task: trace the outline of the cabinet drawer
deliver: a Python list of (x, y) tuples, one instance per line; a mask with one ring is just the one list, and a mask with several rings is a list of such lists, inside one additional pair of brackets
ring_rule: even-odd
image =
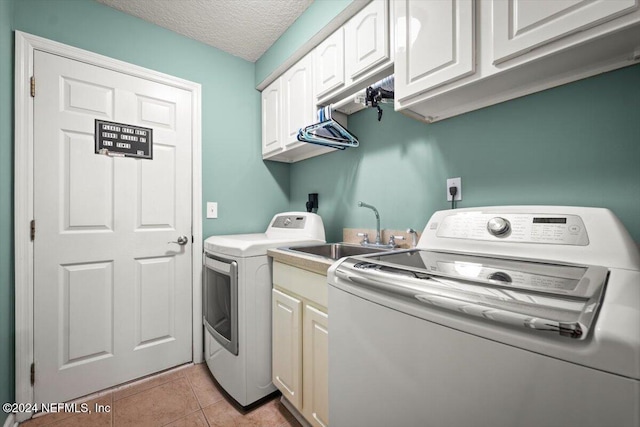
[(328, 307), (328, 285), (326, 276), (308, 271), (275, 261), (273, 263), (273, 285), (312, 301), (319, 306), (324, 307)]

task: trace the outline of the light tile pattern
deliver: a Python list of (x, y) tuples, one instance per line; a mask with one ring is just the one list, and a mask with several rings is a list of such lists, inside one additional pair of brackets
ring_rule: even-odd
[[(213, 378), (205, 363), (160, 374), (118, 387), (87, 400), (74, 403), (86, 403), (93, 413), (69, 413), (61, 412), (39, 416), (20, 424), (21, 427), (85, 427), (129, 426), (214, 427), (300, 427), (300, 425), (276, 398), (246, 413), (239, 411), (228, 399)], [(97, 405), (111, 408), (110, 412), (95, 413)]]

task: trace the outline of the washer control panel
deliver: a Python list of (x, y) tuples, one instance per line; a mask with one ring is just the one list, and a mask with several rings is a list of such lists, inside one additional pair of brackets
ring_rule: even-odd
[(432, 229), (437, 228), (436, 237), (494, 241), (502, 241), (518, 243), (534, 243), (585, 246), (589, 244), (588, 235), (582, 220), (578, 215), (538, 214), (523, 214), (468, 212), (458, 214), (453, 213), (445, 218), (440, 224), (431, 224)]
[(306, 220), (306, 216), (284, 215), (281, 216), (277, 216), (271, 225), (272, 228), (301, 229), (304, 229)]

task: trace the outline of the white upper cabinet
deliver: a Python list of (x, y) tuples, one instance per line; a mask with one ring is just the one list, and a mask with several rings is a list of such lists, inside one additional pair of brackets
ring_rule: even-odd
[(328, 93), (344, 85), (345, 81), (344, 64), (344, 29), (340, 28), (320, 44), (314, 51), (315, 71), (316, 93), (319, 98)]
[(285, 147), (290, 148), (304, 144), (297, 140), (298, 130), (315, 122), (315, 108), (312, 77), (313, 73), (312, 67), (313, 63), (311, 55), (308, 55), (287, 71), (282, 77), (282, 91), (283, 97), (282, 102), (284, 130), (283, 141)]
[(316, 47), (314, 51), (314, 74), (316, 95), (318, 102), (323, 105), (335, 102), (360, 90), (393, 73), (392, 22), (389, 0), (373, 0), (363, 8), (338, 30)]
[(395, 109), (425, 122), (433, 122), (625, 66), (640, 62), (640, 0), (400, 0), (394, 0), (394, 11), (396, 32), (395, 53)]
[(395, 97), (400, 101), (418, 93), (452, 82), (475, 72), (474, 5), (473, 0), (446, 0), (432, 1), (410, 0), (394, 0), (396, 21), (395, 88)]
[(493, 2), (493, 58), (495, 64), (505, 61), (564, 37), (590, 28), (634, 11), (638, 9), (638, 0), (502, 0)]
[(334, 149), (301, 142), (297, 140), (298, 130), (316, 122), (316, 107), (313, 86), (313, 57), (310, 53), (289, 69), (273, 83), (262, 91), (262, 153), (264, 159), (290, 163), (333, 151)]
[(388, 3), (384, 0), (373, 0), (370, 4), (353, 17), (345, 26), (345, 68), (348, 80), (353, 81), (371, 68), (385, 61), (390, 58), (389, 33), (389, 20)]
[(269, 155), (282, 150), (282, 136), (281, 127), (282, 121), (281, 98), (281, 80), (280, 78), (263, 90), (261, 98), (262, 100), (262, 150), (263, 156)]

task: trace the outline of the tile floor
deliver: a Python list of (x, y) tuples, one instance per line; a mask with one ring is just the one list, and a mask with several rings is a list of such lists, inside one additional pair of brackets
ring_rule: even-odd
[(20, 427), (30, 427), (51, 426), (59, 427), (112, 426), (117, 427), (136, 426), (207, 427), (300, 427), (300, 425), (280, 402), (278, 397), (247, 413), (240, 412), (229, 402), (211, 376), (206, 364), (199, 364), (161, 374), (115, 388), (86, 401), (92, 411), (96, 404), (111, 406), (111, 412), (86, 414), (76, 413), (53, 413), (39, 416), (20, 424)]

